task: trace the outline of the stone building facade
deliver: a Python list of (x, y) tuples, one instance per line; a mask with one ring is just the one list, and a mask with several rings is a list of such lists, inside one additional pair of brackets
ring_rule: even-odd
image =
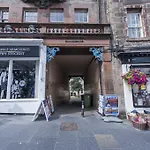
[[(47, 5), (51, 0), (11, 0), (3, 1), (5, 0), (0, 0), (0, 41), (2, 41), (0, 46), (7, 47), (4, 49), (9, 50), (8, 46), (14, 46), (14, 43), (20, 45), (19, 41), (28, 39), (30, 41), (28, 45), (25, 41), (26, 46), (32, 45), (32, 40), (41, 39), (40, 44), (43, 39), (43, 43), (47, 48), (47, 50), (58, 51), (55, 56), (55, 53), (51, 53), (54, 57), (51, 61), (46, 63), (46, 71), (42, 66), (42, 74), (38, 69), (38, 64), (40, 67), (45, 64), (41, 61), (46, 56), (42, 56), (39, 58), (25, 58), (28, 60), (36, 59), (36, 80), (39, 78), (43, 83), (44, 79), (37, 76), (39, 75), (44, 75), (43, 72), (46, 72), (46, 79), (45, 94), (46, 96), (51, 94), (55, 106), (64, 100), (69, 100), (69, 95), (67, 94), (69, 90), (68, 77), (73, 76), (80, 76), (84, 77), (85, 91), (90, 91), (93, 96), (94, 106), (97, 107), (98, 97), (101, 91), (104, 94), (114, 94), (112, 78), (111, 56), (110, 49), (111, 34), (110, 25), (107, 21), (106, 16), (107, 12), (105, 8), (106, 4), (106, 0), (68, 0), (59, 2), (59, 0), (51, 5)], [(2, 96), (0, 103), (0, 113), (34, 113), (38, 103), (41, 98), (36, 99), (34, 93), (38, 93), (35, 91), (36, 85), (32, 90), (32, 101), (30, 97), (24, 99), (19, 95), (16, 99), (12, 99), (11, 81), (7, 87), (9, 94), (5, 89), (5, 96)], [(103, 59), (105, 60), (102, 65), (99, 62), (94, 56), (92, 52), (95, 48), (98, 50), (104, 50)], [(16, 60), (26, 59), (20, 55), (21, 58), (13, 57), (11, 63), (12, 67), (8, 69), (10, 73), (8, 78), (11, 79), (11, 77), (14, 73), (13, 66)], [(9, 61), (8, 53), (4, 56), (3, 50), (0, 57), (5, 57), (1, 60)], [(22, 53), (14, 51), (15, 54), (22, 54)], [(40, 48), (42, 55), (45, 55)], [(10, 42), (16, 39), (16, 42)], [(40, 58), (41, 62), (37, 63)], [(43, 91), (41, 95), (45, 95)], [(5, 39), (8, 41), (5, 43)], [(21, 42), (22, 45), (25, 42)], [(28, 107), (29, 104), (32, 107)], [(33, 104), (32, 106), (29, 102)]]
[[(43, 44), (51, 49), (54, 48), (59, 48), (60, 52), (57, 52), (55, 59), (51, 60), (51, 62), (46, 64), (46, 95), (51, 94), (55, 105), (59, 104), (63, 99), (69, 99), (68, 94), (64, 97), (61, 93), (69, 93), (68, 76), (84, 76), (85, 90), (91, 92), (94, 96), (94, 104), (97, 108), (98, 96), (100, 94), (115, 94), (119, 95), (119, 104), (120, 114), (124, 114), (134, 109), (144, 110), (145, 109), (149, 109), (149, 100), (148, 95), (146, 101), (141, 98), (134, 100), (135, 98), (131, 88), (122, 80), (121, 76), (128, 71), (131, 67), (136, 68), (140, 68), (145, 71), (149, 71), (149, 66), (150, 60), (149, 56), (150, 48), (149, 39), (150, 33), (150, 10), (149, 12), (150, 4), (149, 0), (74, 0), (58, 1), (58, 3), (44, 6), (44, 3), (49, 1), (38, 0), (35, 6), (34, 0), (28, 0), (24, 1), (20, 0), (0, 0), (0, 35), (1, 45), (4, 46), (3, 40), (11, 38), (16, 39), (43, 39)], [(0, 107), (3, 114), (4, 112), (11, 113), (20, 113), (24, 112), (29, 113), (33, 113), (36, 108), (36, 106), (32, 109), (28, 110), (26, 105), (23, 110), (23, 105), (16, 99), (14, 104), (7, 101), (10, 99), (10, 94), (6, 94), (2, 104), (0, 101)], [(99, 62), (89, 51), (90, 48), (103, 49), (103, 62), (101, 65)], [(25, 106), (29, 101), (30, 97), (28, 100), (24, 100)], [(4, 109), (6, 105), (9, 104), (8, 108)], [(11, 87), (6, 87), (10, 91)], [(38, 7), (42, 5), (42, 9)], [(8, 58), (2, 58), (4, 59), (8, 60)]]
[[(113, 37), (112, 41), (113, 47), (112, 52), (113, 50), (113, 57), (112, 65), (113, 75), (114, 93), (117, 93), (121, 97), (120, 106), (120, 111), (124, 111), (129, 112), (135, 109), (141, 111), (145, 110), (149, 110), (149, 100), (150, 102), (149, 94), (145, 98), (141, 98), (138, 94), (138, 98), (135, 97), (132, 90), (134, 90), (124, 82), (121, 77), (124, 73), (128, 72), (130, 68), (136, 68), (140, 69), (146, 73), (148, 78), (150, 73), (149, 69), (150, 57), (149, 55), (150, 51), (150, 10), (150, 0), (107, 0), (107, 20), (111, 25), (113, 33)], [(147, 89), (148, 93), (149, 93), (149, 83), (148, 81)]]

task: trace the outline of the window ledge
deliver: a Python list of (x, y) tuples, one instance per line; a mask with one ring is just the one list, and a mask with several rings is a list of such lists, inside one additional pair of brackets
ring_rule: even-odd
[(38, 102), (40, 100), (36, 99), (8, 99), (10, 100), (6, 99), (2, 99), (1, 101), (0, 99), (0, 102)]
[(129, 42), (141, 42), (144, 41), (142, 42), (150, 41), (150, 37), (143, 37), (141, 38), (127, 38), (126, 41)]

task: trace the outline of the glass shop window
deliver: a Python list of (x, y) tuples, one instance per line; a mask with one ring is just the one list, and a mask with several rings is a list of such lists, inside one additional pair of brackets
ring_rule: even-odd
[(14, 61), (0, 61), (0, 99), (28, 99), (37, 97), (37, 93), (38, 75), (38, 71), (37, 67), (39, 62), (37, 61), (23, 61), (18, 60)]
[(8, 75), (9, 61), (0, 61), (0, 99), (6, 99), (7, 93), (7, 87), (8, 79)]
[(132, 70), (133, 69), (140, 70), (140, 71), (145, 73), (147, 77), (148, 83), (147, 81), (146, 85), (143, 85), (139, 86), (136, 84), (132, 86), (133, 102), (134, 107), (150, 107), (150, 66), (133, 66)]
[(10, 93), (11, 91), (10, 98), (13, 99), (19, 99), (34, 98), (35, 96), (35, 73), (36, 61), (13, 61), (13, 66), (12, 77), (11, 88)]

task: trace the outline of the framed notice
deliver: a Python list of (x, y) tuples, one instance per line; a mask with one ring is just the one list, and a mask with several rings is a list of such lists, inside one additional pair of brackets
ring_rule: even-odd
[(105, 115), (118, 116), (119, 115), (118, 100), (118, 96), (114, 95), (105, 95), (104, 97), (105, 101), (104, 112)]

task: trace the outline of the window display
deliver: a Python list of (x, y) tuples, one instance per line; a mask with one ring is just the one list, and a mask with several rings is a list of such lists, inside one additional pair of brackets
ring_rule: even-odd
[(13, 65), (12, 78), (11, 91), (10, 89), (11, 93), (11, 99), (28, 98), (34, 98), (35, 96), (35, 69), (36, 61), (13, 61)]
[(134, 108), (135, 107), (150, 107), (150, 88), (149, 90), (150, 84), (150, 66), (133, 66), (133, 69), (140, 70), (140, 71), (145, 73), (148, 81), (145, 86), (145, 84), (138, 85), (136, 84), (132, 85), (133, 101)]
[(7, 61), (0, 61), (0, 99), (6, 99), (7, 92), (8, 74), (9, 62)]

